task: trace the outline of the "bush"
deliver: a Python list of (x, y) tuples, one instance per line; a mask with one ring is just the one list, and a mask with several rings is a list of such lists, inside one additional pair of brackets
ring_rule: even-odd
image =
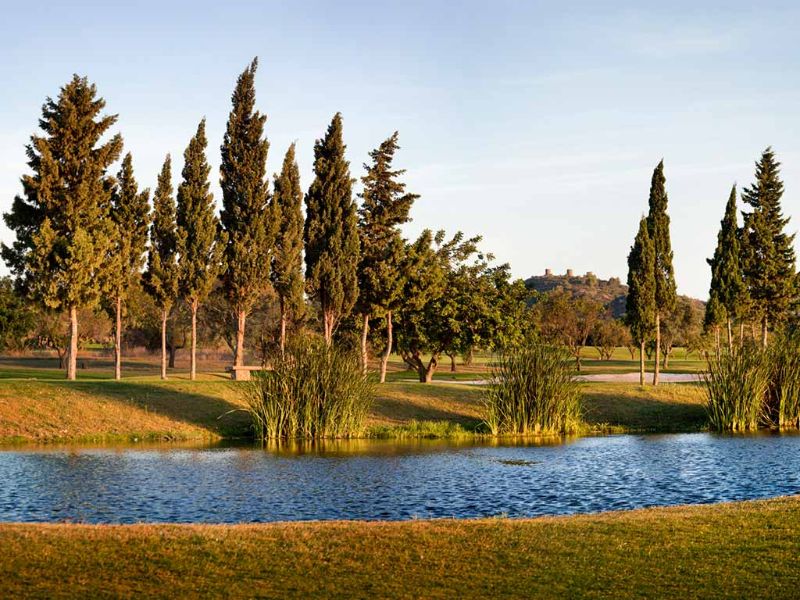
[(770, 382), (766, 408), (771, 424), (781, 428), (793, 427), (800, 428), (800, 332), (795, 331), (775, 338), (769, 350), (770, 370)]
[(487, 390), (484, 402), (485, 422), (493, 434), (556, 434), (569, 433), (577, 430), (580, 418), (580, 390), (573, 374), (571, 355), (565, 350), (536, 342), (521, 350), (500, 357), (493, 372), (494, 380)]
[(712, 358), (709, 362), (708, 372), (703, 374), (707, 395), (707, 409), (710, 427), (718, 431), (747, 431), (756, 429), (765, 416), (765, 401), (770, 381), (770, 361), (767, 353), (755, 347), (741, 349), (734, 353), (724, 353), (718, 358)]
[(374, 389), (362, 373), (355, 355), (317, 342), (308, 342), (289, 349), (284, 357), (274, 359), (272, 371), (260, 372), (251, 383), (247, 394), (248, 406), (253, 419), (256, 434), (259, 439), (319, 438), (352, 438), (363, 433), (365, 420), (374, 399)]

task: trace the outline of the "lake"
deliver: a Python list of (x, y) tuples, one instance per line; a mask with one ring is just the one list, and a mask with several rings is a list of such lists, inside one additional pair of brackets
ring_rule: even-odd
[(360, 441), (299, 444), (284, 448), (223, 447), (27, 448), (0, 451), (0, 521), (117, 523), (168, 522), (234, 523), (297, 520), (362, 519), (465, 518), (498, 516), (525, 517), (630, 509), (651, 506), (755, 499), (800, 493), (800, 434), (736, 436), (696, 433), (660, 435), (625, 435), (577, 438), (544, 444), (528, 443), (413, 441)]

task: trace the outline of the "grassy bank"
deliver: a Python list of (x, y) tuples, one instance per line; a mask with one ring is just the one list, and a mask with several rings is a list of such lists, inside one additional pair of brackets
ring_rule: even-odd
[(427, 521), (394, 523), (330, 522), (230, 526), (170, 525), (103, 526), (0, 524), (0, 597), (255, 597), (540, 597), (687, 598), (797, 597), (796, 575), (800, 566), (800, 499), (796, 497), (765, 501), (528, 520)]
[[(59, 380), (0, 379), (0, 444), (28, 442), (121, 442), (139, 440), (215, 440), (227, 437), (246, 437), (250, 435), (250, 417), (242, 410), (243, 402), (238, 383), (214, 377), (198, 381), (174, 380), (163, 382), (155, 377), (131, 377), (120, 382), (103, 380), (70, 382)], [(427, 385), (398, 381), (378, 387), (376, 401), (368, 420), (369, 435), (385, 437), (446, 437), (473, 434), (481, 423), (481, 389), (477, 386), (452, 383)], [(661, 431), (696, 431), (704, 426), (703, 392), (698, 384), (665, 384), (656, 389), (623, 383), (583, 383), (586, 432)]]

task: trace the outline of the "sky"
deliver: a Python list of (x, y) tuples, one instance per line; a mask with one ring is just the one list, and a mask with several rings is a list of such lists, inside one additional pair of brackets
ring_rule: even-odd
[[(334, 113), (341, 111), (352, 176), (361, 178), (370, 151), (397, 129), (401, 147), (396, 159), (410, 191), (420, 194), (404, 232), (410, 239), (426, 228), (483, 236), (482, 248), (511, 265), (513, 275), (524, 278), (551, 269), (626, 278), (626, 258), (647, 202), (652, 168), (664, 158), (678, 292), (706, 299), (710, 274), (705, 259), (713, 254), (719, 224), (732, 184), (751, 185), (756, 159), (770, 145), (783, 164), (784, 208), (792, 233), (800, 226), (800, 43), (800, 5), (767, 2), (571, 3), (508, 1), (353, 1), (27, 2), (0, 2), (0, 209), (4, 213), (21, 189), (19, 177), (26, 172), (25, 144), (37, 129), (42, 103), (77, 73), (95, 83), (131, 153), (139, 185), (153, 187), (165, 153), (172, 153), (177, 186), (183, 152), (200, 119), (206, 116), (213, 190), (219, 203), (219, 149), (237, 76), (257, 56), (257, 107), (268, 115), (269, 173), (278, 171), (288, 145), (296, 140), (304, 188), (310, 184), (314, 140), (322, 136)], [(13, 234), (0, 224), (0, 241), (11, 242)]]

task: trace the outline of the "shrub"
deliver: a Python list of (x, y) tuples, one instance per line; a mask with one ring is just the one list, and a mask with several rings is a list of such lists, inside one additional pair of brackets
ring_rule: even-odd
[(556, 434), (573, 432), (577, 429), (580, 418), (580, 390), (573, 374), (571, 355), (562, 349), (536, 342), (520, 350), (500, 357), (493, 371), (494, 378), (487, 390), (484, 400), (485, 422), (493, 434), (507, 433), (514, 434)]
[(755, 430), (765, 415), (764, 404), (769, 385), (770, 371), (770, 361), (767, 353), (754, 347), (748, 347), (733, 353), (724, 353), (720, 357), (709, 360), (708, 371), (703, 374), (707, 396), (707, 409), (710, 427), (718, 431), (744, 431)]
[(256, 434), (259, 439), (318, 438), (347, 438), (359, 436), (364, 431), (364, 422), (374, 399), (374, 389), (362, 373), (355, 355), (317, 342), (307, 342), (289, 349), (284, 357), (272, 361), (273, 369), (258, 374), (250, 384), (247, 395), (248, 407), (253, 419)]
[(770, 371), (770, 382), (766, 410), (771, 423), (781, 428), (794, 427), (800, 427), (800, 332), (795, 331), (775, 338), (769, 349)]

